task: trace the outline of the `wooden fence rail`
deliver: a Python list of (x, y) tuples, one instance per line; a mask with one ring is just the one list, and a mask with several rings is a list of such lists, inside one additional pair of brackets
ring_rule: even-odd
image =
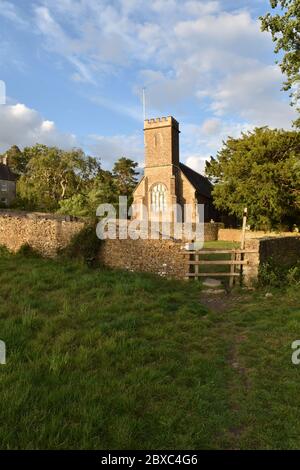
[[(229, 277), (229, 285), (232, 287), (236, 278), (241, 278), (243, 274), (243, 266), (249, 264), (249, 261), (243, 257), (248, 254), (257, 252), (254, 250), (231, 249), (227, 250), (223, 249), (224, 250), (209, 250), (187, 251), (183, 254), (188, 257), (187, 263), (188, 271), (186, 274), (186, 278), (192, 278), (197, 279), (203, 277)], [(208, 265), (217, 266), (226, 266), (230, 267), (230, 272), (203, 272), (199, 270), (199, 267)], [(201, 259), (201, 255), (230, 255), (230, 259), (212, 259), (214, 260), (206, 259)], [(192, 266), (193, 271), (190, 270)], [(239, 267), (238, 271), (235, 269)]]

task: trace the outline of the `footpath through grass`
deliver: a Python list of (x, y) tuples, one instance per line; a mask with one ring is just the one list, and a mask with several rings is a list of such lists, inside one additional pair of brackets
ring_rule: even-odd
[(89, 269), (71, 262), (66, 263), (4, 254), (0, 259), (0, 338), (7, 344), (7, 364), (0, 366), (0, 449), (160, 449), (287, 448), (300, 447), (300, 415), (299, 398), (300, 368), (291, 364), (291, 341), (300, 338), (300, 294), (298, 289), (276, 293), (266, 300), (263, 292), (240, 294), (232, 311), (223, 313), (211, 312), (200, 304), (201, 294), (198, 283), (169, 281), (146, 275)]

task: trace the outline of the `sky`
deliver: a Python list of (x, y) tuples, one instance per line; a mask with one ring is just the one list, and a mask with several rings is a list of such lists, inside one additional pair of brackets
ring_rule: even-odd
[(259, 16), (270, 10), (269, 0), (23, 0), (0, 0), (0, 79), (6, 84), (6, 104), (0, 104), (0, 153), (15, 143), (21, 147), (41, 143), (66, 148), (81, 147), (88, 153), (101, 159), (103, 167), (109, 169), (121, 155), (133, 159), (143, 166), (143, 130), (142, 89), (146, 88), (146, 118), (174, 115), (180, 124), (180, 145), (181, 161), (203, 173), (206, 159), (216, 154), (228, 136), (237, 137), (243, 132), (264, 125), (288, 129), (296, 115), (290, 106), (288, 94), (281, 91), (283, 77), (275, 59), (270, 34), (260, 32)]

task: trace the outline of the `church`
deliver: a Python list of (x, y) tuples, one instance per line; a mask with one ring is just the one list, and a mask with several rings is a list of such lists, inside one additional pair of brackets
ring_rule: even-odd
[(198, 222), (197, 204), (204, 204), (204, 222), (208, 222), (217, 217), (216, 209), (214, 209), (211, 195), (213, 187), (211, 183), (207, 178), (180, 162), (179, 157), (179, 124), (172, 116), (144, 120), (145, 163), (144, 175), (134, 191), (135, 218), (144, 220), (143, 210), (147, 209), (147, 216), (150, 221), (159, 220), (162, 215), (170, 221), (174, 221), (174, 205), (178, 204), (182, 211), (182, 221), (186, 221), (185, 205), (190, 205), (191, 213), (189, 222)]

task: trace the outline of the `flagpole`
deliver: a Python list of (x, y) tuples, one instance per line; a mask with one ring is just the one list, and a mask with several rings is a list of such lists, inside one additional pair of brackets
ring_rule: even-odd
[(142, 91), (143, 99), (143, 118), (145, 122), (146, 119), (146, 99), (145, 92), (145, 88), (144, 86)]

